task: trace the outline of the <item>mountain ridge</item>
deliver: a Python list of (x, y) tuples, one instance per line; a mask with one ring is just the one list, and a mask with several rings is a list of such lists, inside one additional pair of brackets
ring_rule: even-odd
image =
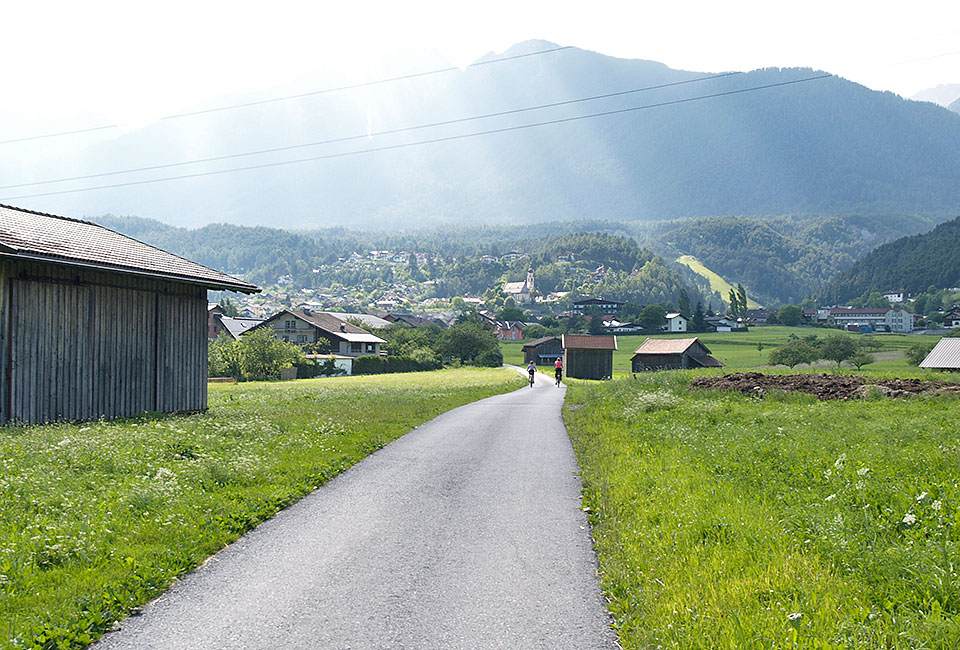
[[(821, 73), (805, 68), (757, 70), (721, 78), (641, 60), (621, 59), (572, 48), (513, 61), (290, 102), (196, 116), (175, 125), (158, 123), (88, 149), (78, 158), (63, 157), (63, 176), (82, 170), (113, 170), (274, 148), (299, 147), (285, 151), (98, 180), (98, 184), (117, 184), (164, 176), (211, 173), (227, 167), (278, 166), (31, 200), (24, 207), (65, 214), (137, 213), (179, 225), (225, 221), (242, 225), (275, 224), (296, 228), (320, 228), (332, 225), (397, 226), (472, 222), (516, 223), (592, 219), (635, 221), (720, 215), (918, 214), (939, 219), (949, 219), (960, 200), (960, 117), (926, 102), (913, 102), (835, 77), (804, 81)], [(385, 132), (547, 104), (552, 107), (397, 133)], [(19, 179), (21, 159), (0, 164), (3, 178)], [(362, 144), (338, 142), (304, 147), (300, 145), (368, 133)], [(571, 99), (645, 90), (588, 102), (558, 105)], [(548, 45), (539, 42), (514, 46), (503, 57)], [(288, 165), (290, 159), (334, 157)]]

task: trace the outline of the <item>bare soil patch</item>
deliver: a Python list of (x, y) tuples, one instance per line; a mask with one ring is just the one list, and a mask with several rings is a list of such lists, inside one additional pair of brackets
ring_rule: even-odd
[(784, 375), (767, 375), (757, 372), (729, 374), (717, 377), (699, 377), (689, 384), (689, 388), (723, 390), (732, 390), (760, 397), (772, 390), (791, 392), (797, 391), (813, 394), (820, 400), (835, 399), (846, 400), (860, 398), (877, 391), (887, 397), (901, 397), (915, 395), (948, 395), (960, 396), (960, 384), (916, 379), (876, 379), (855, 375), (830, 375), (825, 373)]

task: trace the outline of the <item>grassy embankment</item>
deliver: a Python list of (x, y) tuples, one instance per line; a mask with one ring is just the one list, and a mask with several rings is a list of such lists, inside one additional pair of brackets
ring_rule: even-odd
[[(693, 255), (683, 255), (674, 260), (678, 263), (685, 265), (695, 273), (706, 279), (709, 283), (711, 291), (715, 291), (725, 298), (729, 295), (729, 290), (736, 288), (719, 275), (707, 267)], [(758, 309), (763, 307), (758, 303), (748, 295), (747, 300), (748, 309)]]
[[(809, 396), (779, 394), (760, 399), (735, 394), (687, 391), (690, 371), (673, 371), (608, 382), (569, 382), (565, 418), (577, 453), (601, 568), (601, 578), (624, 648), (960, 648), (960, 556), (960, 401), (947, 398), (880, 399), (822, 403)], [(960, 382), (960, 373), (935, 377)]]
[(210, 409), (207, 413), (179, 416), (148, 416), (119, 421), (0, 428), (0, 648), (80, 648), (132, 609), (159, 594), (175, 578), (245, 532), (415, 426), (451, 408), (524, 385), (522, 377), (507, 369), (461, 369), (426, 373), (210, 386)]
[[(656, 338), (683, 338), (698, 337), (711, 350), (712, 355), (727, 366), (724, 370), (733, 371), (756, 368), (768, 365), (767, 357), (774, 348), (785, 343), (791, 334), (801, 337), (812, 335), (823, 337), (842, 332), (832, 329), (805, 327), (767, 326), (754, 328), (742, 333), (698, 333), (662, 334)], [(877, 362), (864, 368), (875, 370), (909, 371), (912, 367), (904, 360), (903, 351), (917, 342), (934, 344), (940, 337), (920, 335), (847, 333), (856, 340), (869, 336), (882, 346), (874, 353)], [(617, 335), (618, 349), (614, 354), (614, 375), (621, 376), (630, 374), (631, 356), (648, 335)], [(522, 343), (512, 343), (502, 342), (501, 346), (505, 363), (523, 364)], [(832, 363), (823, 362), (821, 369), (834, 367)], [(810, 366), (802, 365), (797, 370), (809, 370)], [(762, 349), (758, 351), (758, 344), (762, 344)]]

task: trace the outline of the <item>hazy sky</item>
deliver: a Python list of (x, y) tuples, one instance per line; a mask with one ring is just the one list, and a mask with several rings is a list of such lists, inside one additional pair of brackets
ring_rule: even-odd
[[(639, 2), (539, 0), (336, 2), (166, 0), (162, 2), (36, 1), (3, 3), (0, 16), (5, 31), (0, 41), (0, 64), (5, 100), (15, 100), (18, 113), (36, 117), (76, 118), (83, 127), (95, 116), (132, 124), (214, 100), (220, 94), (273, 88), (315, 69), (336, 69), (357, 81), (379, 78), (389, 64), (396, 71), (409, 56), (408, 72), (427, 65), (429, 52), (461, 66), (490, 51), (499, 52), (520, 41), (537, 38), (623, 57), (656, 60), (673, 67), (701, 71), (744, 70), (774, 66), (805, 66), (826, 70), (867, 86), (908, 96), (939, 84), (960, 83), (960, 1), (810, 0), (806, 2), (713, 0)], [(19, 130), (7, 115), (0, 137)]]

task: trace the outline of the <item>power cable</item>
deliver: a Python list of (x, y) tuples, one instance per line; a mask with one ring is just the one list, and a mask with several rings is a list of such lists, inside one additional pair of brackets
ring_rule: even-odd
[[(455, 66), (398, 76), (367, 82), (341, 86), (298, 94), (187, 112), (160, 117), (158, 121), (177, 119), (204, 114), (273, 103), (332, 93), (445, 73), (462, 70)], [(120, 124), (111, 124), (94, 127), (9, 139), (0, 141), (0, 145), (39, 140), (63, 136), (74, 135), (118, 128)], [(467, 68), (475, 67), (571, 49), (573, 46), (559, 46), (554, 48), (528, 53), (471, 63)]]
[(84, 188), (6, 197), (1, 200), (6, 201), (83, 192), (132, 186), (222, 174), (346, 157), (458, 140), (487, 135), (511, 132), (531, 128), (553, 125), (674, 105), (792, 85), (833, 77), (830, 73), (816, 76), (764, 85), (645, 105), (515, 126), (412, 142), (291, 160), (175, 176)]
[(453, 119), (419, 125), (305, 143), (199, 159), (69, 177), (0, 186), (0, 190), (43, 185), (148, 171), (231, 159), (325, 145), (394, 134), (521, 113), (621, 96), (743, 74), (742, 72), (736, 71), (720, 74), (593, 96), (538, 105), (479, 115)]

